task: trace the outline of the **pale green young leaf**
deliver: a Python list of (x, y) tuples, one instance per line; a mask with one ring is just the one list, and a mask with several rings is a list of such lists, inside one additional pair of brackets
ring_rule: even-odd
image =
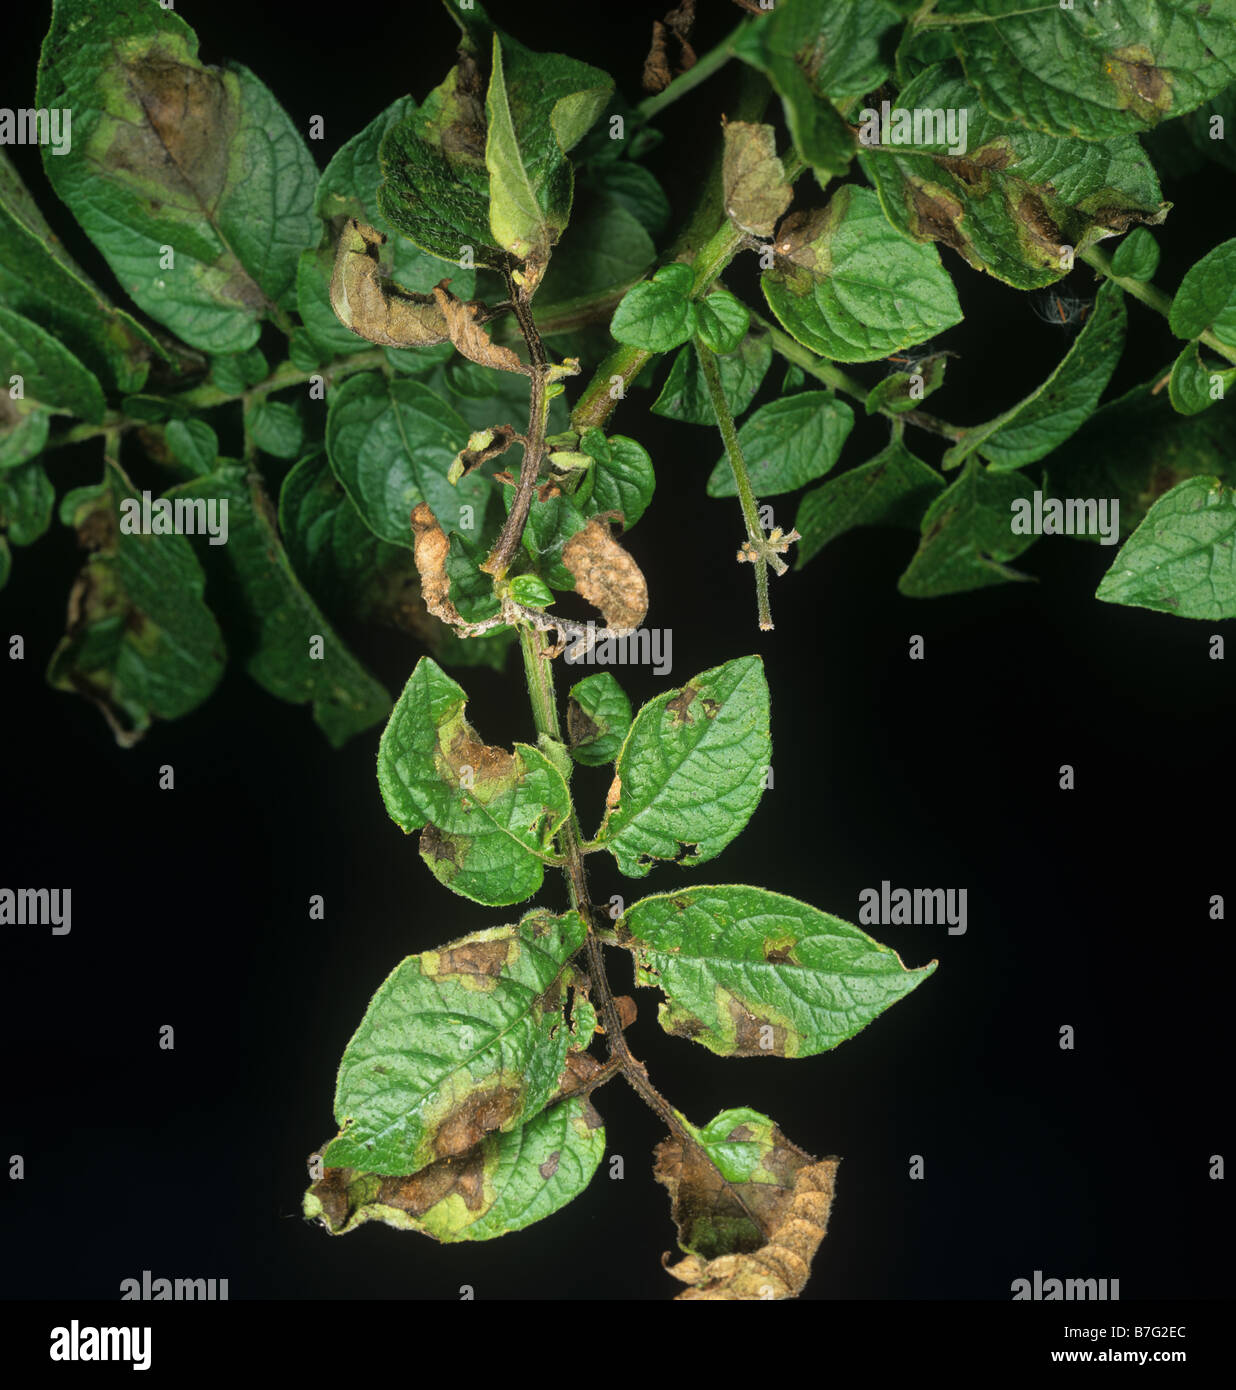
[(736, 350), (746, 335), (749, 327), (750, 315), (746, 307), (728, 291), (719, 288), (696, 304), (696, 332), (710, 350), (718, 354), (726, 354)]
[(851, 924), (790, 897), (745, 885), (694, 887), (645, 899), (630, 906), (621, 921), (634, 956), (636, 985), (661, 989), (666, 997), (657, 1014), (665, 1032), (690, 1039), (722, 1056), (805, 1057), (828, 1050), (853, 1036), (932, 973), (935, 964), (907, 971), (897, 954)]
[(868, 394), (864, 403), (865, 412), (870, 415), (890, 411), (898, 414), (914, 409), (944, 383), (947, 355), (942, 353), (931, 355), (915, 362), (905, 370), (894, 371), (880, 381)]
[(687, 341), (696, 329), (696, 306), (689, 297), (693, 283), (693, 274), (690, 267), (680, 262), (673, 262), (658, 269), (651, 279), (633, 287), (624, 297), (615, 311), (610, 326), (611, 333), (618, 342), (656, 352), (667, 351)]
[(1152, 233), (1146, 227), (1135, 227), (1123, 237), (1112, 254), (1112, 269), (1114, 274), (1142, 281), (1152, 280), (1158, 268), (1160, 256), (1159, 249)]

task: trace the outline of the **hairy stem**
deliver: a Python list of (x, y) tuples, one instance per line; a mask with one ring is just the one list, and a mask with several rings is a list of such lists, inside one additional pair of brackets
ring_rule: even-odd
[(714, 412), (717, 418), (738, 493), (746, 526), (755, 572), (759, 626), (762, 631), (773, 629), (768, 596), (768, 546), (758, 514), (758, 503), (753, 492), (732, 416), (725, 396), (715, 354), (698, 338), (695, 345)]
[(504, 577), (519, 547), (529, 511), (544, 452), (549, 400), (547, 392), (549, 364), (523, 285), (516, 285), (508, 270), (507, 281), (517, 320), (529, 351), (531, 363), (531, 381), (529, 419), (518, 483), (510, 512), (494, 548), (479, 569), (499, 579)]
[[(1151, 283), (1113, 273), (1111, 258), (1094, 245), (1077, 254), (1100, 274), (1113, 281), (1123, 290), (1166, 318), (1171, 314), (1172, 298)], [(1236, 349), (1225, 344), (1209, 328), (1199, 336), (1199, 340), (1228, 361), (1236, 363)]]

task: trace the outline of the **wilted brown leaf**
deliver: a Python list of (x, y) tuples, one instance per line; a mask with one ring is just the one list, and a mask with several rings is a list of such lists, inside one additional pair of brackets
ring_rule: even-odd
[(563, 548), (562, 557), (564, 565), (574, 577), (576, 591), (601, 611), (607, 627), (620, 631), (630, 631), (639, 627), (647, 613), (648, 593), (645, 579), (634, 559), (612, 536), (604, 520), (595, 516), (585, 528), (572, 537)]
[(392, 347), (421, 347), (445, 342), (449, 336), (446, 319), (432, 295), (420, 295), (404, 291), (381, 278), (379, 249), (385, 242), (385, 236), (356, 218), (349, 218), (339, 239), (330, 287), (330, 301), (338, 319), (356, 334), (381, 345)]
[(434, 298), (445, 319), (450, 340), (459, 352), (480, 365), (527, 375), (530, 370), (510, 348), (495, 344), (478, 320), (479, 305), (460, 300), (440, 284), (433, 291)]
[(461, 615), (449, 599), (450, 581), (445, 568), (449, 547), (449, 540), (426, 503), (420, 502), (411, 513), (411, 526), (414, 536), (414, 558), (421, 582), (421, 590), (425, 605), (434, 616), (449, 624), (456, 625), (462, 623)]
[(783, 166), (775, 151), (775, 131), (768, 125), (731, 121), (724, 125), (723, 185), (725, 212), (740, 229), (761, 237), (771, 237), (778, 220), (789, 205), (792, 195), (791, 185), (785, 180)]

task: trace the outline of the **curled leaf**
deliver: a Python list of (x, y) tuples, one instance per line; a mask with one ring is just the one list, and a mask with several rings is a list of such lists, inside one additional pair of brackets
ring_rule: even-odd
[(454, 484), (462, 477), (472, 472), (491, 459), (502, 455), (517, 438), (517, 433), (513, 426), (507, 424), (473, 432), (470, 436), (466, 447), (457, 454), (447, 474), (447, 481)]
[(480, 365), (528, 375), (529, 369), (510, 348), (495, 344), (478, 320), (480, 305), (460, 300), (441, 285), (433, 290), (433, 296), (444, 317), (450, 339), (459, 352)]
[(359, 336), (387, 347), (424, 347), (444, 342), (450, 336), (445, 316), (432, 295), (421, 295), (402, 290), (381, 278), (379, 252), (386, 239), (382, 233), (355, 218), (349, 218), (340, 237), (330, 287), (331, 304), (339, 320)]
[(459, 625), (464, 620), (449, 599), (450, 580), (446, 570), (446, 563), (450, 547), (449, 540), (426, 503), (420, 502), (411, 513), (411, 526), (415, 540), (414, 560), (421, 580), (422, 597), (429, 612), (448, 624)]
[(607, 627), (620, 631), (629, 631), (639, 627), (647, 613), (648, 593), (645, 579), (634, 559), (612, 536), (602, 517), (593, 517), (585, 528), (574, 535), (562, 549), (563, 564), (574, 578), (576, 591), (601, 611)]

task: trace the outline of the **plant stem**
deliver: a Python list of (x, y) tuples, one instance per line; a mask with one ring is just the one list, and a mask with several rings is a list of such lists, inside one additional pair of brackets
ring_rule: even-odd
[(513, 503), (502, 531), (490, 554), (479, 569), (499, 579), (503, 578), (519, 548), (540, 469), (544, 448), (549, 401), (547, 390), (549, 365), (542, 340), (539, 333), (523, 286), (515, 283), (508, 270), (507, 275), (508, 287), (518, 323), (528, 347), (531, 363), (529, 424), (524, 443), (524, 453)]
[(768, 561), (766, 553), (768, 546), (758, 514), (758, 503), (753, 493), (734, 422), (725, 396), (715, 355), (703, 342), (697, 339), (695, 345), (714, 412), (717, 418), (741, 504), (755, 571), (759, 628), (770, 631), (773, 627), (769, 604), (767, 571)]
[[(1111, 258), (1094, 245), (1080, 252), (1080, 257), (1094, 268), (1097, 272), (1116, 283), (1123, 290), (1166, 318), (1170, 316), (1173, 299), (1151, 283), (1113, 273)], [(1198, 336), (1200, 341), (1231, 362), (1236, 363), (1236, 349), (1225, 344), (1215, 336), (1212, 330), (1207, 329)]]
[[(605, 1029), (608, 1052), (614, 1067), (675, 1135), (684, 1143), (696, 1143), (673, 1109), (648, 1078), (646, 1067), (630, 1051), (606, 972), (601, 946), (593, 927), (593, 910), (588, 891), (578, 823), (573, 804), (569, 815), (557, 834), (559, 849), (566, 862), (565, 869), (571, 905), (583, 920), (587, 933), (585, 947), (588, 971), (600, 1021)], [(519, 636), (536, 731), (562, 743), (551, 662), (542, 649), (540, 633), (520, 623)]]

